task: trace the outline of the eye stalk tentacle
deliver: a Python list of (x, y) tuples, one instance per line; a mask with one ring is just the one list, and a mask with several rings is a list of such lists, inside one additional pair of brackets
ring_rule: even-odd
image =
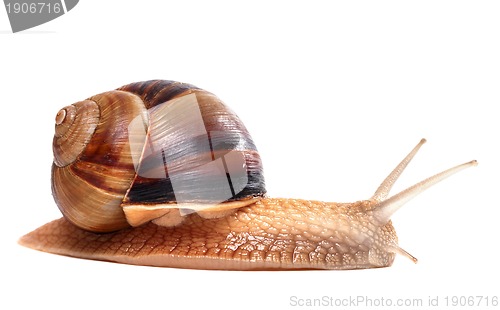
[(392, 215), (403, 205), (410, 200), (427, 189), (454, 174), (468, 167), (477, 166), (477, 161), (473, 159), (472, 161), (456, 166), (441, 172), (422, 181), (381, 202), (375, 206), (373, 210), (375, 218), (379, 220), (382, 223), (387, 223)]
[(409, 163), (417, 153), (420, 148), (426, 141), (426, 139), (422, 139), (413, 149), (396, 167), (384, 180), (380, 185), (374, 194), (371, 199), (375, 201), (380, 202), (386, 199), (390, 191), (397, 180)]

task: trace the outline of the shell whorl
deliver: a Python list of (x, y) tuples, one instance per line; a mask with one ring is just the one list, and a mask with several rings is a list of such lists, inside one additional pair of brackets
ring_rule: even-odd
[(57, 113), (56, 118), (55, 133), (53, 143), (54, 162), (58, 167), (63, 167), (74, 162), (85, 148), (89, 142), (99, 121), (99, 108), (94, 101), (84, 100), (63, 108)]
[[(72, 164), (61, 167), (54, 163), (52, 171), (52, 192), (60, 210), (67, 219), (76, 225), (87, 230), (100, 232), (117, 230), (129, 226), (120, 205), (126, 192), (130, 186), (135, 174), (132, 162), (132, 150), (135, 148), (130, 146), (128, 130), (122, 125), (129, 123), (138, 116), (143, 117), (145, 123), (145, 109), (140, 99), (135, 95), (121, 91), (111, 91), (93, 97), (85, 101), (92, 102), (98, 107), (100, 116), (89, 141)], [(83, 115), (86, 111), (80, 111)]]

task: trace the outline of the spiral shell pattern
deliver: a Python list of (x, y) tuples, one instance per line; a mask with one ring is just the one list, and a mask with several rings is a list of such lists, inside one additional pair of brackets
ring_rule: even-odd
[(55, 133), (53, 143), (54, 163), (59, 167), (63, 167), (74, 162), (89, 142), (96, 127), (99, 120), (99, 108), (94, 101), (84, 100), (62, 109), (57, 113), (56, 118)]

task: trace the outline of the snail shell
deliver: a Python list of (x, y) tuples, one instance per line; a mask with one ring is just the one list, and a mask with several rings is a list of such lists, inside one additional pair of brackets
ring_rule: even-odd
[(415, 258), (398, 245), (398, 239), (390, 218), (403, 204), (428, 188), (462, 169), (476, 165), (476, 160), (456, 166), (428, 178), (388, 198), (391, 188), (425, 141), (421, 140), (381, 184), (370, 199), (349, 203), (340, 203), (264, 197), (265, 189), (261, 161), (251, 137), (237, 116), (212, 94), (187, 84), (167, 81), (149, 81), (129, 85), (95, 96), (62, 109), (56, 116), (52, 178), (53, 195), (64, 216), (20, 238), (20, 244), (39, 250), (77, 257), (140, 265), (205, 269), (248, 270), (317, 269), (351, 269), (385, 267), (392, 264), (397, 253), (417, 262)]
[(64, 108), (57, 113), (53, 144), (54, 160), (52, 171), (52, 191), (58, 206), (65, 218), (80, 228), (96, 232), (108, 232), (139, 225), (152, 220), (165, 226), (178, 225), (186, 213), (197, 212), (206, 217), (220, 217), (235, 209), (256, 202), (266, 193), (261, 160), (251, 137), (241, 120), (218, 98), (210, 93), (188, 84), (158, 80), (131, 84), (112, 91), (106, 92)]

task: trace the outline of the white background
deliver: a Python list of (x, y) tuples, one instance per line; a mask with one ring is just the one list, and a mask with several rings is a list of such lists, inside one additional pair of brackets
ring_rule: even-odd
[[(372, 298), (424, 298), (439, 296), (443, 306), (445, 296), (499, 296), (498, 228), (499, 202), (499, 115), (497, 108), (500, 98), (500, 5), (494, 1), (346, 1), (248, 1), (82, 1), (71, 11), (56, 20), (24, 32), (12, 35), (5, 10), (0, 9), (1, 162), (2, 166), (1, 275), (0, 308), (7, 308), (98, 309), (109, 308), (174, 309), (187, 306), (226, 309), (291, 309), (290, 296), (306, 298), (365, 296)], [(55, 115), (61, 107), (131, 82), (158, 78), (188, 82), (217, 94), (245, 121), (263, 157), (269, 195), (345, 202), (368, 198), (387, 174), (423, 136), (429, 140), (394, 188), (394, 193), (445, 168), (477, 158), (480, 166), (459, 173), (407, 204), (393, 219), (402, 247), (420, 259), (418, 265), (399, 255), (391, 268), (357, 271), (250, 272), (204, 271), (131, 266), (69, 258), (29, 250), (16, 244), (18, 237), (60, 216), (50, 192), (51, 145)]]

